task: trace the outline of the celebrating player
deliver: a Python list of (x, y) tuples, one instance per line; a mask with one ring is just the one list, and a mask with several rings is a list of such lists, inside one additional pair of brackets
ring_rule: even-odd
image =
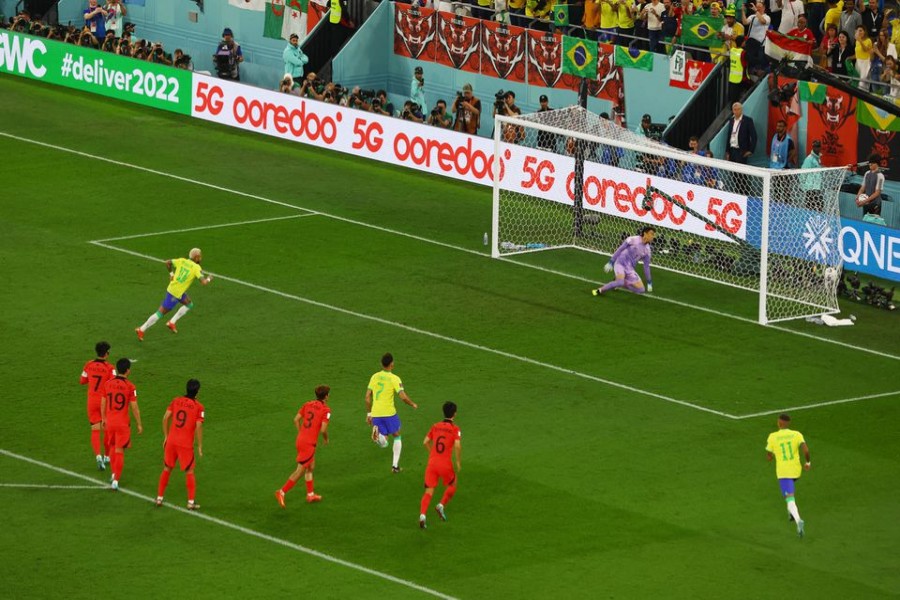
[[(182, 470), (186, 472), (186, 484), (188, 495), (187, 510), (196, 510), (201, 507), (195, 503), (196, 483), (194, 473), (195, 460), (194, 451), (194, 442), (196, 437), (198, 457), (202, 457), (202, 426), (205, 416), (204, 406), (196, 399), (202, 384), (194, 378), (187, 381), (185, 396), (177, 397), (172, 400), (163, 417), (164, 449), (164, 468), (160, 476), (156, 506), (162, 506), (164, 493), (172, 470), (177, 460)], [(169, 425), (169, 419), (173, 418), (171, 429)]]
[(778, 418), (778, 430), (768, 436), (766, 448), (768, 461), (776, 460), (776, 473), (783, 496), (786, 501), (790, 519), (796, 523), (798, 537), (804, 537), (804, 522), (800, 517), (794, 498), (796, 480), (801, 476), (800, 450), (804, 452), (805, 460), (803, 467), (808, 471), (811, 467), (809, 450), (802, 433), (790, 429), (790, 416), (782, 413)]
[(628, 290), (642, 295), (645, 291), (643, 283), (635, 271), (635, 267), (639, 261), (643, 262), (644, 277), (647, 281), (646, 292), (653, 292), (650, 267), (651, 255), (651, 249), (650, 244), (655, 237), (655, 227), (647, 226), (640, 230), (639, 235), (627, 237), (603, 268), (605, 272), (615, 271), (615, 280), (606, 284), (600, 288), (592, 290), (592, 295), (599, 296), (615, 288), (624, 286)]
[(106, 382), (103, 388), (103, 397), (101, 401), (101, 419), (105, 426), (108, 443), (113, 452), (110, 465), (112, 473), (111, 486), (114, 491), (118, 489), (124, 462), (124, 449), (130, 447), (131, 429), (130, 424), (129, 407), (136, 420), (139, 434), (143, 431), (135, 386), (127, 379), (131, 369), (131, 361), (126, 358), (120, 358), (116, 364), (116, 376)]
[(109, 356), (110, 344), (102, 340), (95, 345), (95, 349), (97, 358), (87, 362), (84, 366), (80, 380), (81, 385), (88, 385), (87, 402), (87, 410), (89, 422), (91, 426), (91, 443), (98, 469), (103, 471), (110, 462), (108, 436), (104, 437), (104, 451), (101, 455), (101, 433), (102, 429), (101, 402), (103, 394), (103, 385), (115, 375), (115, 369), (107, 360)]
[(212, 275), (204, 275), (201, 269), (202, 251), (198, 248), (192, 248), (189, 253), (189, 258), (175, 258), (164, 262), (169, 273), (170, 282), (167, 288), (165, 296), (158, 310), (147, 319), (145, 323), (135, 330), (139, 341), (143, 340), (145, 332), (177, 304), (181, 304), (177, 312), (165, 325), (174, 333), (177, 333), (176, 323), (193, 307), (193, 303), (186, 292), (196, 278), (204, 285), (208, 284), (212, 279)]
[[(425, 474), (425, 491), (422, 498), (420, 508), (419, 525), (422, 529), (426, 529), (426, 513), (436, 487), (440, 480), (446, 487), (442, 498), (435, 508), (442, 521), (446, 521), (445, 506), (453, 497), (456, 492), (456, 475), (461, 469), (461, 436), (460, 429), (453, 423), (458, 407), (452, 402), (446, 402), (443, 406), (444, 419), (434, 425), (424, 439), (423, 445), (429, 450), (429, 458)], [(456, 469), (454, 470), (451, 455), (451, 447), (456, 460)]]
[(293, 488), (300, 477), (304, 476), (307, 493), (306, 502), (311, 503), (322, 501), (322, 497), (314, 493), (313, 473), (315, 465), (315, 455), (318, 438), (321, 432), (323, 444), (328, 445), (328, 435), (327, 430), (331, 415), (331, 410), (327, 403), (330, 393), (330, 387), (321, 385), (315, 388), (315, 400), (306, 402), (300, 409), (294, 419), (294, 423), (298, 433), (296, 440), (297, 456), (297, 466), (282, 488), (275, 492), (275, 496), (281, 507), (285, 508), (285, 494)]
[(395, 397), (399, 397), (412, 408), (417, 409), (417, 405), (408, 396), (399, 377), (393, 373), (394, 363), (392, 353), (386, 353), (381, 360), (383, 369), (375, 374), (370, 378), (365, 397), (367, 413), (367, 423), (373, 426), (372, 433), (372, 438), (378, 446), (386, 447), (388, 435), (393, 438), (393, 447), (392, 472), (398, 474), (401, 470), (399, 463), (402, 448), (401, 431), (401, 423), (395, 405)]

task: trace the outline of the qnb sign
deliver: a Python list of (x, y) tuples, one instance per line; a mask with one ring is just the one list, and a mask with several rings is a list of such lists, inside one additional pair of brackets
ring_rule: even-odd
[(897, 280), (897, 276), (900, 272), (900, 232), (883, 227), (871, 226), (867, 224), (854, 222), (851, 226), (845, 219), (840, 236), (840, 252), (846, 267), (863, 272), (890, 279)]
[(47, 54), (47, 48), (41, 40), (22, 37), (14, 37), (3, 31), (0, 35), (0, 69), (13, 73), (32, 76), (36, 78), (43, 78), (47, 71), (46, 67), (41, 64), (43, 56)]

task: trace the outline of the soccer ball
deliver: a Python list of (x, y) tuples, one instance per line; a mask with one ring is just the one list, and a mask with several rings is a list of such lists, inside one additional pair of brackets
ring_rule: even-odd
[(868, 199), (868, 195), (863, 193), (858, 196), (856, 200), (856, 206), (861, 207), (867, 203)]
[(824, 271), (823, 278), (825, 283), (829, 286), (833, 286), (837, 282), (838, 276), (838, 270), (834, 267), (827, 267)]
[(381, 448), (386, 448), (388, 445), (388, 438), (382, 434), (379, 433), (378, 436), (376, 443)]

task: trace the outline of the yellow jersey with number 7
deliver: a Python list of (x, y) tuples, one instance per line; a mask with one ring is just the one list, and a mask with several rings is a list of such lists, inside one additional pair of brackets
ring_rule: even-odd
[(388, 371), (382, 370), (371, 377), (367, 388), (372, 392), (372, 396), (373, 400), (371, 408), (371, 417), (388, 417), (397, 414), (395, 403), (395, 399), (404, 388), (402, 383), (399, 377)]
[(766, 450), (774, 455), (776, 463), (776, 475), (778, 479), (795, 479), (800, 477), (802, 473), (802, 468), (800, 454), (800, 448), (805, 442), (804, 437), (800, 432), (788, 429), (782, 429), (769, 435), (767, 441)]
[(180, 298), (188, 289), (194, 281), (202, 277), (202, 271), (200, 265), (189, 259), (185, 258), (177, 258), (172, 260), (174, 271), (173, 277), (167, 288), (167, 292), (175, 298)]

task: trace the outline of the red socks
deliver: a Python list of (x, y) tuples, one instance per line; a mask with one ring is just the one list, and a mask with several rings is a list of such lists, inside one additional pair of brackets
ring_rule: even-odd
[(306, 486), (307, 494), (310, 495), (314, 493), (314, 487), (313, 480), (310, 479), (305, 481)]
[(297, 483), (291, 480), (289, 478), (281, 489), (282, 493), (286, 493), (290, 491), (296, 484)]
[(163, 471), (160, 477), (158, 489), (158, 496), (163, 497), (166, 488), (172, 471), (167, 470), (163, 470)]
[(421, 502), (420, 510), (420, 514), (426, 514), (432, 498), (433, 493), (427, 493), (426, 491), (423, 495)]
[(100, 437), (101, 433), (100, 430), (96, 430), (92, 429), (91, 432), (91, 444), (95, 455), (100, 455)]
[(194, 473), (188, 473), (186, 476), (186, 483), (188, 494), (188, 500), (192, 502), (195, 498), (196, 486), (196, 482)]
[(121, 475), (124, 465), (124, 453), (118, 452), (114, 452), (111, 457), (111, 468), (114, 479), (119, 480), (121, 479)]
[(445, 491), (441, 501), (442, 505), (446, 506), (447, 504), (452, 498), (455, 495), (456, 489), (455, 485), (451, 487), (448, 487)]

